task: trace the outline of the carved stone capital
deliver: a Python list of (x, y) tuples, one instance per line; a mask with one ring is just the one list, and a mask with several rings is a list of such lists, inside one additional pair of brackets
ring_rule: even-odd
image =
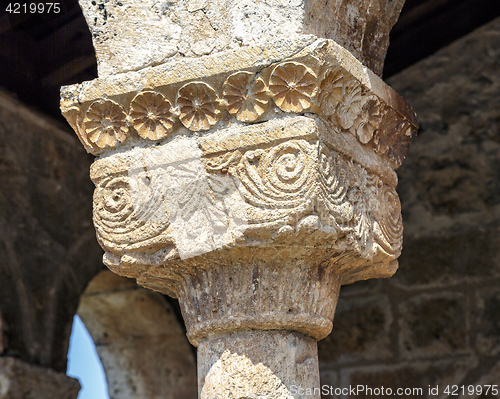
[[(402, 243), (402, 224), (395, 169), (401, 164), (417, 126), (415, 114), (406, 102), (341, 46), (330, 40), (300, 35), (255, 46), (248, 46), (198, 58), (179, 59), (143, 69), (109, 76), (62, 89), (61, 110), (87, 150), (98, 156), (91, 168), (91, 177), (96, 186), (93, 217), (99, 242), (105, 251), (104, 262), (115, 273), (136, 279), (140, 285), (179, 298), (190, 342), (199, 347), (200, 398), (259, 396), (262, 386), (244, 384), (232, 371), (240, 363), (262, 376), (265, 385), (282, 380), (269, 397), (292, 398), (291, 384), (318, 385), (316, 348), (311, 339), (322, 339), (331, 331), (340, 285), (374, 277), (390, 277), (396, 270)], [(286, 370), (272, 359), (287, 345), (294, 343)], [(217, 385), (223, 377), (242, 388), (240, 393)], [(308, 358), (304, 368), (291, 364)]]
[[(395, 273), (402, 243), (401, 207), (395, 190), (397, 179), (394, 169), (401, 163), (416, 125), (414, 113), (404, 101), (339, 45), (325, 39), (298, 50), (300, 43), (271, 45), (266, 51), (260, 48), (246, 49), (221, 56), (179, 62), (64, 88), (61, 108), (87, 150), (99, 156), (90, 170), (96, 188), (94, 198), (94, 222), (106, 265), (118, 274), (136, 278), (142, 285), (182, 299), (190, 339), (197, 345), (201, 336), (228, 330), (230, 323), (222, 308), (213, 306), (197, 295), (218, 288), (207, 297), (217, 298), (223, 288), (227, 291), (227, 306), (247, 329), (289, 329), (320, 338), (329, 334), (335, 301), (329, 304), (327, 314), (312, 307), (298, 311), (299, 302), (283, 303), (284, 293), (276, 303), (269, 299), (272, 292), (287, 291), (285, 280), (295, 267), (299, 282), (295, 283), (298, 298), (306, 296), (309, 286), (301, 287), (300, 280), (323, 270), (325, 289), (338, 293), (338, 285), (373, 277), (387, 277)], [(259, 288), (259, 315), (250, 315), (248, 304), (231, 297), (231, 273), (239, 276), (237, 280), (251, 284), (254, 273), (268, 274), (276, 282)], [(262, 317), (266, 305), (291, 309), (290, 313)], [(286, 59), (276, 63), (277, 54), (290, 53)]]
[(135, 148), (97, 159), (91, 168), (91, 177), (96, 185), (94, 200), (94, 222), (99, 242), (106, 252), (105, 263), (115, 272), (136, 278), (144, 285), (178, 297), (177, 285), (183, 273), (213, 262), (226, 266), (251, 256), (264, 263), (271, 254), (258, 251), (267, 247), (275, 254), (294, 248), (307, 259), (314, 257), (314, 263), (334, 262), (344, 284), (370, 277), (387, 277), (395, 271), (401, 247), (402, 227), (399, 201), (395, 189), (397, 177), (386, 161), (365, 147), (347, 132), (335, 132), (333, 124), (314, 116), (295, 116), (271, 120), (261, 124), (222, 130), (209, 136), (180, 138), (167, 144)]

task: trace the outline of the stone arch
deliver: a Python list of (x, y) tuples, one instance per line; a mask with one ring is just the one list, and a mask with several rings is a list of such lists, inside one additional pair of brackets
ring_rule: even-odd
[(94, 341), (106, 375), (110, 399), (195, 398), (197, 394), (196, 373), (196, 364), (193, 352), (171, 306), (161, 294), (137, 286), (134, 280), (117, 276), (109, 271), (103, 271), (93, 279), (82, 296), (77, 312)]

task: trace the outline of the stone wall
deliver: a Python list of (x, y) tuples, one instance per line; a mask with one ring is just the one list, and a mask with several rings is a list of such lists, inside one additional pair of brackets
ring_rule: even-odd
[[(416, 109), (421, 125), (419, 135), (413, 142), (406, 160), (398, 171), (400, 181), (398, 189), (401, 198), (405, 230), (403, 251), (398, 272), (392, 279), (361, 282), (342, 288), (332, 334), (319, 343), (320, 366), (323, 384), (345, 387), (361, 384), (371, 387), (415, 387), (424, 389), (422, 396), (416, 392), (403, 397), (437, 397), (429, 394), (428, 387), (439, 385), (439, 397), (447, 397), (444, 390), (447, 384), (500, 384), (500, 220), (500, 46), (500, 18), (390, 79), (388, 83)], [(499, 396), (483, 394), (466, 396), (488, 398)], [(367, 394), (356, 397), (375, 397)]]
[(34, 365), (45, 367), (64, 373), (66, 369), (66, 357), (73, 318), (82, 292), (90, 279), (102, 268), (102, 251), (97, 244), (91, 218), (91, 202), (93, 186), (88, 177), (89, 159), (75, 136), (70, 135), (65, 127), (28, 108), (0, 90), (0, 319), (0, 356), (13, 357)]

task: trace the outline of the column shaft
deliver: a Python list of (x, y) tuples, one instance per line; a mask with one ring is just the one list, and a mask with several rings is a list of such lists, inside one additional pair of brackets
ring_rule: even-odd
[(288, 398), (305, 399), (320, 398), (319, 391), (319, 372), (316, 340), (299, 333), (281, 330), (242, 331), (213, 338), (202, 341), (198, 348), (198, 383), (200, 399), (225, 399), (258, 398), (281, 399)]

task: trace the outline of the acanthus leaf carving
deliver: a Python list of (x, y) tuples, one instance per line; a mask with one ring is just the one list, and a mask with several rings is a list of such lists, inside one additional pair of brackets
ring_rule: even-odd
[(70, 125), (74, 130), (76, 132), (77, 136), (84, 147), (89, 153), (95, 151), (96, 147), (94, 144), (89, 141), (87, 136), (83, 130), (82, 125), (82, 113), (80, 107), (74, 106), (65, 109), (62, 113), (65, 118)]
[[(394, 189), (364, 167), (323, 144), (302, 139), (293, 139), (264, 149), (235, 149), (222, 154), (216, 153), (202, 159), (181, 161), (146, 170), (138, 164), (135, 172), (131, 169), (120, 175), (98, 181), (94, 199), (94, 220), (100, 243), (111, 253), (146, 253), (163, 248), (176, 248), (181, 259), (214, 250), (233, 242), (236, 237), (243, 243), (248, 239), (266, 239), (288, 231), (281, 239), (305, 239), (304, 230), (319, 231), (327, 235), (337, 249), (344, 251), (354, 251), (368, 262), (383, 262), (397, 257), (401, 248), (402, 227), (400, 205)], [(222, 169), (231, 170), (228, 174), (221, 173)], [(199, 226), (210, 226), (205, 231)]]
[(361, 86), (359, 84), (356, 80), (351, 80), (342, 87), (342, 100), (337, 109), (337, 118), (341, 127), (347, 130), (352, 127), (362, 111), (364, 103), (364, 99)]
[(326, 73), (320, 85), (320, 90), (318, 98), (319, 107), (320, 111), (323, 115), (330, 116), (334, 115), (337, 107), (342, 99), (343, 75), (340, 70), (331, 70)]
[(338, 231), (339, 236), (345, 236), (351, 246), (355, 246), (362, 253), (365, 258), (370, 259), (377, 255), (378, 251), (382, 251), (382, 258), (397, 258), (401, 249), (402, 241), (402, 232), (401, 209), (398, 196), (394, 188), (384, 183), (378, 176), (368, 172), (362, 167), (350, 161), (345, 160), (325, 145), (321, 145), (319, 149), (320, 174), (321, 188), (323, 194), (318, 208), (321, 212), (321, 218), (323, 225)]

